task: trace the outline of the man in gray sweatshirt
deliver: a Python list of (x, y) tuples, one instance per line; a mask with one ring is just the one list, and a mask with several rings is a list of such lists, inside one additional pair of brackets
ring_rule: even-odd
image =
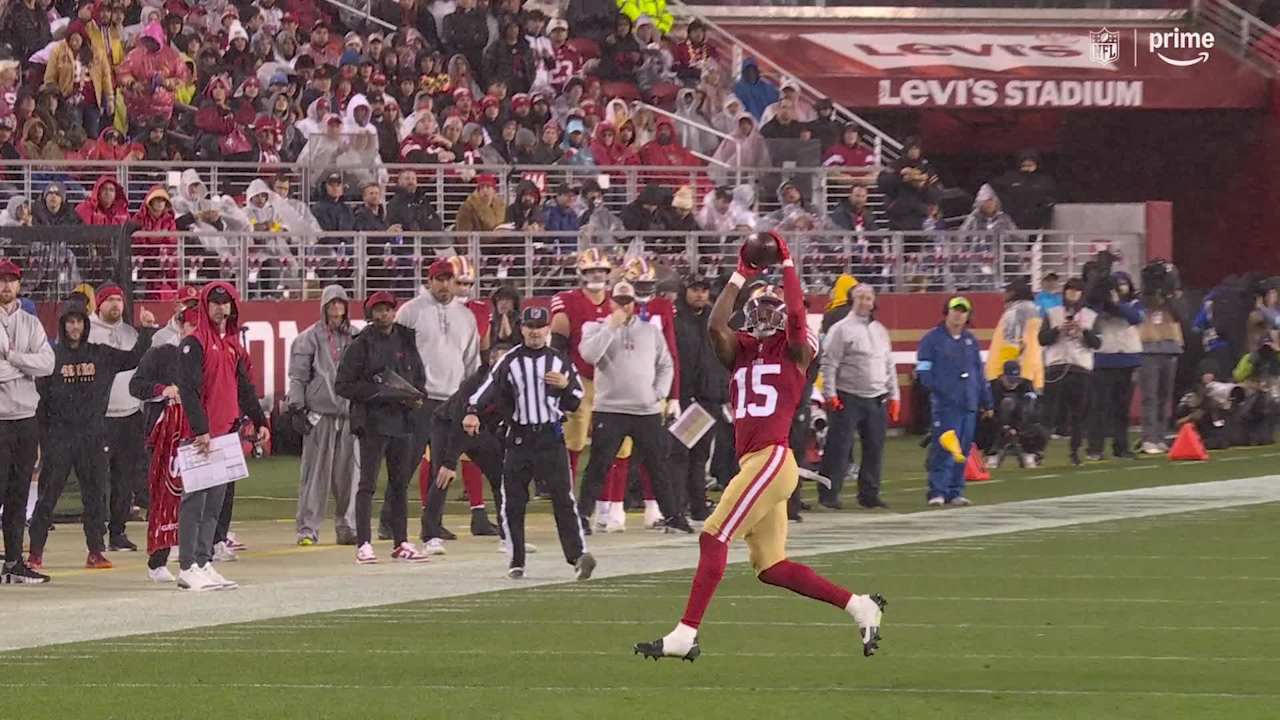
[(356, 545), (353, 500), (358, 478), (355, 438), (350, 429), (350, 402), (336, 394), (334, 385), (338, 365), (354, 334), (348, 315), (349, 297), (339, 284), (323, 287), (321, 298), (321, 318), (298, 336), (292, 344), (289, 371), (288, 407), (306, 417), (310, 430), (304, 434), (296, 522), (297, 544), (307, 546), (318, 542), (328, 494), (332, 492), (335, 502), (334, 512), (336, 540), (338, 545)]
[[(146, 431), (141, 403), (129, 393), (129, 384), (137, 368), (117, 373), (111, 387), (106, 414), (105, 432), (109, 494), (108, 549), (112, 551), (137, 551), (137, 546), (126, 536), (125, 527), (136, 498), (139, 505), (149, 506), (146, 471), (147, 461), (144, 446)], [(96, 290), (96, 313), (90, 317), (89, 342), (130, 352), (138, 342), (138, 331), (124, 320), (124, 289), (109, 281)], [(139, 322), (145, 326), (154, 326), (154, 318), (150, 310), (142, 309), (139, 315)]]
[(662, 331), (654, 324), (639, 319), (636, 314), (636, 291), (630, 283), (623, 281), (614, 286), (611, 294), (612, 312), (606, 320), (584, 323), (579, 349), (582, 359), (595, 368), (595, 397), (591, 432), (592, 450), (580, 491), (579, 513), (585, 532), (590, 532), (590, 519), (603, 486), (606, 473), (625, 437), (631, 437), (637, 454), (650, 477), (668, 530), (693, 531), (674, 500), (669, 475), (659, 463), (666, 457), (666, 435), (662, 420), (674, 376), (674, 365)]
[[(475, 316), (465, 304), (453, 302), (454, 267), (444, 257), (432, 263), (428, 270), (428, 290), (402, 306), (397, 313), (396, 322), (415, 331), (418, 350), (426, 372), (427, 401), (415, 411), (413, 456), (415, 463), (422, 458), (428, 446), (433, 414), (440, 404), (447, 401), (479, 366), (479, 336)], [(444, 554), (443, 541), (456, 539), (455, 535), (443, 527), (442, 520), (446, 490), (433, 483), (429, 463), (419, 475), (420, 492), (424, 500), (421, 536), (428, 554)]]
[(199, 286), (187, 285), (181, 288), (175, 301), (174, 312), (169, 321), (155, 333), (152, 339), (152, 347), (159, 347), (168, 345), (177, 346), (183, 338), (181, 316), (185, 309), (198, 307), (200, 294)]
[(31, 584), (49, 582), (49, 577), (29, 568), (22, 560), (27, 500), (40, 437), (36, 413), (40, 399), (35, 380), (50, 375), (54, 367), (54, 354), (43, 328), (35, 316), (22, 310), (20, 301), (21, 269), (12, 260), (4, 259), (0, 261), (0, 500), (3, 510), (0, 520), (3, 530), (5, 558), (0, 574), (0, 584)]

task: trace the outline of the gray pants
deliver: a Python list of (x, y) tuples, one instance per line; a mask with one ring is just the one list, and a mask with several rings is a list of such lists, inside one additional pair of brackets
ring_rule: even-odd
[(328, 495), (332, 492), (335, 502), (334, 516), (336, 534), (354, 536), (354, 494), (359, 480), (358, 457), (355, 451), (355, 438), (350, 431), (349, 419), (343, 416), (321, 416), (319, 421), (303, 439), (298, 506), (296, 518), (297, 536), (317, 538), (324, 519)]
[(1142, 403), (1142, 438), (1143, 442), (1162, 443), (1169, 426), (1172, 409), (1174, 382), (1177, 368), (1178, 356), (1165, 354), (1144, 354), (1138, 373), (1138, 380)]
[(179, 563), (182, 570), (189, 569), (192, 565), (203, 566), (211, 560), (214, 537), (227, 486), (219, 485), (207, 489), (183, 495), (179, 515)]

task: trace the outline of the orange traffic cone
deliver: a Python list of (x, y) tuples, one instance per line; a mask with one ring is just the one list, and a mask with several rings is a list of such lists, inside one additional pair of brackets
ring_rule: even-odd
[(991, 476), (985, 466), (984, 460), (981, 452), (976, 444), (971, 446), (971, 450), (965, 465), (964, 478), (967, 482), (982, 481), (990, 480)]
[(1209, 456), (1201, 438), (1193, 423), (1186, 423), (1181, 428), (1168, 454), (1169, 459), (1173, 461), (1201, 461), (1208, 460)]

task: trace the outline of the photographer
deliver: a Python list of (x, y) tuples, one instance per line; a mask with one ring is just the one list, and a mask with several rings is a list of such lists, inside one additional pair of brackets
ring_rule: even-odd
[(1280, 412), (1280, 358), (1277, 354), (1275, 342), (1269, 333), (1258, 337), (1257, 350), (1242, 357), (1233, 373), (1233, 378), (1244, 391), (1244, 396), (1237, 409), (1236, 417), (1239, 421), (1236, 442), (1246, 445), (1273, 444), (1276, 419)]
[(1111, 286), (1102, 294), (1102, 284), (1092, 287), (1090, 306), (1099, 314), (1095, 327), (1101, 343), (1094, 357), (1095, 368), (1090, 388), (1090, 398), (1087, 458), (1092, 461), (1102, 460), (1105, 440), (1110, 436), (1114, 456), (1118, 458), (1135, 458), (1128, 441), (1129, 410), (1132, 400), (1134, 371), (1142, 363), (1142, 341), (1137, 326), (1142, 323), (1144, 315), (1134, 296), (1132, 280), (1126, 272), (1115, 272), (1111, 277)]
[(1012, 452), (1018, 455), (1022, 468), (1036, 468), (1041, 461), (1048, 437), (1039, 420), (1039, 397), (1030, 380), (1021, 377), (1021, 369), (1017, 361), (1004, 362), (1002, 374), (990, 383), (995, 414), (979, 422), (976, 441), (986, 458), (986, 465), (992, 469), (998, 468), (1006, 454)]
[(1169, 428), (1178, 362), (1184, 351), (1181, 311), (1173, 296), (1177, 289), (1171, 265), (1161, 260), (1150, 264), (1143, 269), (1143, 294), (1139, 306), (1144, 315), (1139, 331), (1142, 348), (1141, 366), (1138, 371), (1138, 381), (1142, 399), (1142, 453), (1150, 455), (1166, 453), (1169, 448), (1165, 441), (1165, 435)]
[(1193, 422), (1207, 450), (1223, 449), (1228, 447), (1228, 425), (1234, 400), (1243, 400), (1244, 393), (1243, 389), (1231, 384), (1216, 381), (1215, 370), (1216, 362), (1210, 358), (1201, 360), (1199, 380), (1195, 388), (1180, 399), (1176, 412), (1177, 426)]
[(1083, 305), (1085, 284), (1081, 279), (1073, 278), (1065, 284), (1063, 292), (1063, 305), (1050, 309), (1041, 328), (1038, 339), (1044, 350), (1046, 396), (1049, 404), (1049, 417), (1059, 418), (1058, 408), (1065, 407), (1070, 430), (1070, 459), (1073, 465), (1080, 465), (1079, 450), (1084, 422), (1089, 400), (1089, 391), (1094, 362), (1094, 352), (1101, 346), (1101, 340), (1093, 328), (1098, 314)]

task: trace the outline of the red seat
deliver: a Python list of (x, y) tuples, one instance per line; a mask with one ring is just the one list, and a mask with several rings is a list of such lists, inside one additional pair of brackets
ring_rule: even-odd
[(662, 82), (652, 85), (648, 92), (648, 101), (652, 104), (667, 110), (674, 110), (676, 97), (681, 86), (666, 82)]
[(591, 38), (581, 37), (569, 38), (566, 42), (569, 46), (577, 50), (584, 60), (598, 59), (600, 56), (600, 48), (597, 42)]
[(602, 81), (601, 86), (601, 91), (603, 96), (610, 99), (619, 98), (628, 101), (628, 102), (641, 99), (641, 94), (638, 87), (634, 83), (626, 81)]

